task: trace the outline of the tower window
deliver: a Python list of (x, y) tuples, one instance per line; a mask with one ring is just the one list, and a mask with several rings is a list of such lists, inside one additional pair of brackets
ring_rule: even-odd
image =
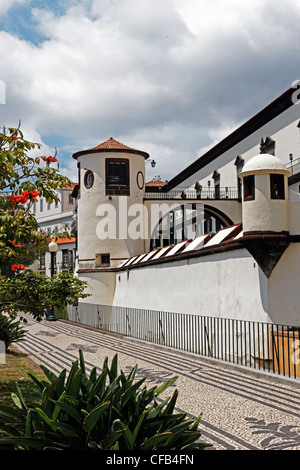
[(129, 160), (125, 159), (106, 159), (106, 195), (130, 195), (129, 178)]
[(243, 195), (244, 201), (254, 200), (255, 198), (255, 180), (254, 175), (248, 175), (250, 176), (245, 176), (243, 180)]
[(278, 174), (277, 174), (270, 174), (270, 189), (271, 199), (285, 199), (284, 177), (284, 175)]

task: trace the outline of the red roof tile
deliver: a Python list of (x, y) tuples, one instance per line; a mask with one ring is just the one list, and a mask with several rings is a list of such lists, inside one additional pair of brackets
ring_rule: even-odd
[(162, 181), (158, 180), (153, 180), (148, 182), (144, 185), (147, 186), (164, 186), (166, 183)]
[(115, 150), (121, 149), (136, 150), (132, 148), (127, 146), (120, 142), (119, 142), (112, 137), (111, 136), (108, 140), (102, 143), (97, 146), (92, 148), (93, 149), (117, 149)]
[(56, 242), (58, 245), (62, 244), (71, 243), (75, 243), (76, 239), (75, 237), (71, 237), (70, 239), (68, 238), (58, 238), (56, 241)]
[(73, 154), (73, 158), (77, 159), (76, 158), (81, 155), (95, 152), (100, 151), (114, 151), (114, 150), (123, 152), (134, 153), (142, 155), (147, 159), (149, 156), (148, 152), (141, 151), (130, 147), (116, 140), (112, 137), (111, 137), (106, 141), (101, 143), (95, 147), (85, 150), (80, 151)]

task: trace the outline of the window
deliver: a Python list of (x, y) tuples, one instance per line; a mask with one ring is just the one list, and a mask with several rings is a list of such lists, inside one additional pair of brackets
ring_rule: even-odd
[(69, 194), (69, 204), (73, 205), (74, 201), (72, 194)]
[(242, 179), (238, 177), (238, 174), (242, 171), (244, 164), (244, 159), (239, 155), (238, 155), (234, 163), (236, 167), (237, 177), (238, 196), (238, 199), (241, 200), (242, 196)]
[(243, 180), (243, 193), (244, 201), (254, 200), (255, 198), (255, 180), (254, 175), (248, 175), (250, 176), (245, 176)]
[(41, 255), (40, 258), (40, 270), (44, 270), (45, 268), (45, 253)]
[(120, 195), (130, 195), (129, 182), (129, 160), (125, 159), (106, 159), (106, 195), (114, 195), (112, 194)]
[(260, 149), (260, 153), (267, 153), (273, 155), (275, 155), (275, 141), (270, 137), (266, 137), (265, 141), (262, 137), (261, 142)]
[(109, 253), (103, 254), (99, 254), (99, 253), (95, 255), (95, 262), (96, 266), (110, 266), (110, 255)]
[(219, 199), (220, 197), (220, 173), (216, 170), (215, 170), (212, 177), (214, 181), (214, 195), (215, 199)]
[(284, 177), (284, 175), (278, 174), (277, 174), (270, 174), (270, 189), (271, 199), (285, 199)]
[(92, 171), (91, 170), (87, 170), (84, 177), (84, 184), (87, 189), (89, 189), (93, 186), (94, 180), (94, 175)]
[(43, 198), (40, 198), (40, 212), (44, 211), (43, 210)]
[(66, 270), (66, 269), (70, 272), (74, 271), (73, 270), (73, 254), (72, 250), (71, 250), (66, 249), (62, 250), (62, 269)]

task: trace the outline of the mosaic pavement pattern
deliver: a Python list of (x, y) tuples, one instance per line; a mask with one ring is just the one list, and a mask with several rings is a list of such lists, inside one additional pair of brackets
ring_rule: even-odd
[(119, 360), (119, 366), (127, 375), (137, 363), (138, 367), (136, 378), (147, 377), (146, 386), (161, 384), (174, 375), (179, 376), (173, 386), (164, 392), (168, 398), (173, 392), (172, 388), (176, 387), (179, 391), (177, 409), (186, 412), (188, 416), (195, 418), (202, 413), (200, 425), (202, 440), (213, 444), (212, 450), (300, 450), (300, 389), (295, 382), (281, 382), (273, 378), (249, 374), (240, 369), (226, 367), (221, 364), (208, 362), (199, 357), (126, 338), (118, 337), (62, 321), (37, 323), (30, 319), (27, 325), (26, 341), (17, 345), (18, 349), (27, 354), (38, 364), (43, 364), (54, 372), (60, 372), (62, 368), (70, 368), (72, 361), (78, 358), (78, 349), (83, 350), (87, 371), (96, 365), (100, 370), (105, 357), (112, 358), (117, 352)]

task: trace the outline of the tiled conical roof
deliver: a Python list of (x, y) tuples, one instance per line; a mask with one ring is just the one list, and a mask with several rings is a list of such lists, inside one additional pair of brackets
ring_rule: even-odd
[(129, 153), (133, 153), (137, 154), (142, 155), (146, 158), (149, 158), (149, 154), (145, 152), (129, 147), (122, 143), (116, 140), (112, 137), (111, 137), (106, 141), (101, 143), (95, 147), (85, 150), (74, 153), (72, 157), (76, 159), (79, 156), (84, 154), (100, 152), (111, 152), (115, 151)]
[(115, 150), (123, 149), (136, 150), (134, 149), (129, 147), (119, 142), (112, 137), (111, 137), (106, 141), (93, 148), (94, 149), (117, 149)]

